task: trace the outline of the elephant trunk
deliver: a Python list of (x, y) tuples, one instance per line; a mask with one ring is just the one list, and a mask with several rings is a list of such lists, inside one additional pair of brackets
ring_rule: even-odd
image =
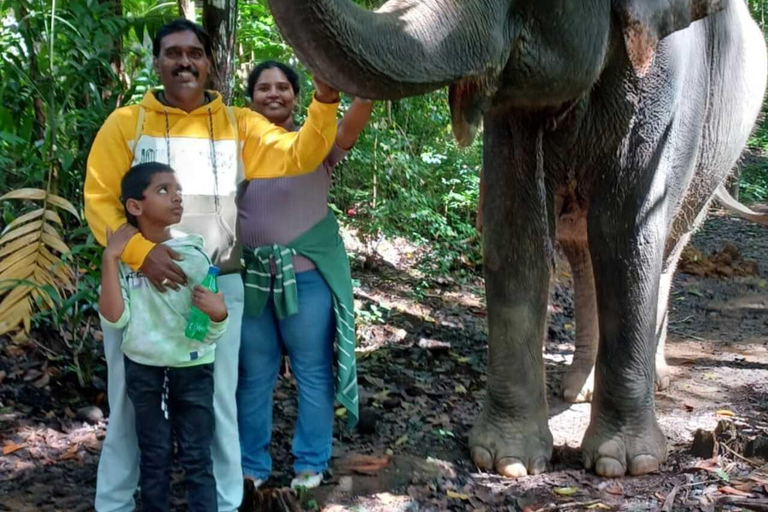
[(507, 2), (496, 0), (391, 0), (375, 12), (356, 6), (351, 0), (269, 0), (270, 7), (280, 30), (301, 60), (319, 77), (342, 91), (369, 99), (392, 100), (425, 93), (468, 77), (484, 81), (499, 74), (508, 56)]

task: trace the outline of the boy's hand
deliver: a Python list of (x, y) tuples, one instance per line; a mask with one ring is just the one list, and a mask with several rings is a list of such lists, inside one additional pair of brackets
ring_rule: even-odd
[(119, 260), (128, 242), (138, 231), (135, 227), (127, 223), (121, 225), (114, 233), (108, 226), (106, 230), (107, 244), (102, 258), (116, 261)]
[(215, 293), (197, 284), (193, 291), (193, 305), (208, 315), (212, 322), (221, 322), (227, 318), (228, 314), (222, 293)]

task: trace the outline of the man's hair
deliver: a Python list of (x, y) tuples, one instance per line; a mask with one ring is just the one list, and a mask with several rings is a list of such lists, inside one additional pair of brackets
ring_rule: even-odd
[(171, 34), (186, 31), (190, 31), (194, 33), (203, 46), (206, 56), (210, 59), (212, 56), (212, 40), (209, 34), (199, 25), (183, 18), (178, 18), (162, 26), (155, 35), (153, 41), (153, 54), (155, 58), (159, 57), (162, 39)]
[(144, 199), (144, 193), (149, 186), (154, 175), (159, 173), (168, 172), (176, 172), (168, 165), (157, 162), (148, 162), (131, 167), (122, 179), (121, 184), (121, 202), (123, 206), (128, 223), (138, 228), (138, 222), (136, 217), (132, 215), (127, 211), (126, 204), (129, 199), (140, 200)]
[(299, 77), (295, 70), (288, 66), (280, 62), (272, 60), (268, 60), (262, 62), (253, 69), (248, 76), (247, 85), (247, 98), (249, 102), (252, 101), (255, 86), (262, 72), (268, 69), (278, 69), (283, 72), (291, 85), (295, 96), (298, 96), (300, 91)]

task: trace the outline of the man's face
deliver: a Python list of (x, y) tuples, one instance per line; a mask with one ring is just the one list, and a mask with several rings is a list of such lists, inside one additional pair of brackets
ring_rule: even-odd
[(202, 94), (206, 83), (211, 64), (206, 54), (202, 43), (193, 31), (180, 31), (168, 35), (161, 39), (159, 56), (154, 59), (154, 68), (159, 75), (166, 92), (170, 96), (197, 94)]

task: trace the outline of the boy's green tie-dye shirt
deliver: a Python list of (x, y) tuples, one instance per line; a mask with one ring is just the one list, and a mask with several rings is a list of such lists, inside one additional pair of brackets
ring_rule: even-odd
[(150, 366), (173, 367), (186, 367), (214, 362), (215, 342), (225, 333), (228, 323), (228, 318), (221, 322), (211, 321), (208, 334), (204, 342), (189, 339), (184, 335), (192, 305), (193, 288), (202, 282), (208, 271), (211, 261), (204, 251), (204, 242), (202, 236), (179, 234), (163, 243), (184, 258), (176, 263), (187, 276), (188, 284), (177, 291), (170, 289), (163, 293), (158, 292), (148, 279), (120, 261), (119, 276), (125, 308), (120, 318), (114, 323), (102, 318), (104, 324), (118, 329), (125, 328), (123, 335), (122, 351), (131, 361)]

